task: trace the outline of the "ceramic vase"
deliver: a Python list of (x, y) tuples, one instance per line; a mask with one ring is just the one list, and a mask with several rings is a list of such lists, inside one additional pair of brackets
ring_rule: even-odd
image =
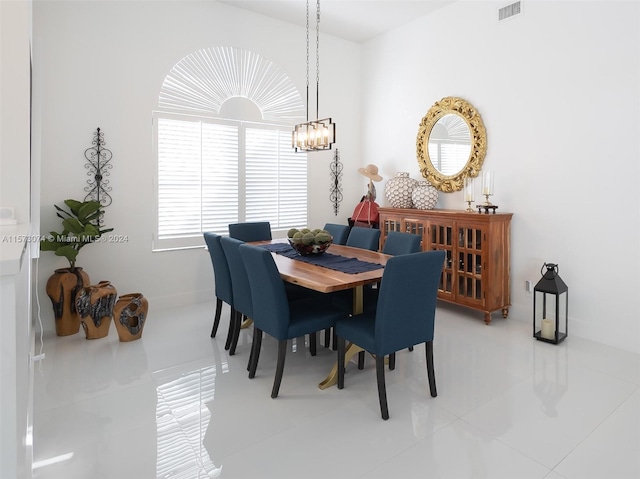
[(416, 186), (413, 190), (412, 195), (412, 200), (415, 208), (425, 210), (433, 209), (437, 203), (438, 197), (438, 191), (429, 181), (418, 181)]
[(390, 179), (385, 185), (385, 196), (387, 200), (393, 208), (413, 208), (412, 193), (418, 182), (414, 179), (410, 178), (408, 172), (398, 172), (395, 177)]
[(85, 286), (90, 284), (90, 279), (87, 273), (83, 271), (81, 267), (77, 267), (73, 269), (69, 268), (56, 269), (54, 273), (48, 280), (46, 286), (46, 292), (52, 302), (55, 320), (55, 328), (57, 336), (65, 336), (78, 333), (80, 326), (80, 317), (76, 308), (75, 299), (78, 292)]
[(126, 342), (136, 340), (140, 338), (147, 318), (148, 308), (148, 302), (142, 293), (130, 293), (119, 297), (114, 309), (114, 319), (120, 342)]
[(78, 292), (76, 299), (76, 307), (80, 316), (81, 323), (85, 332), (86, 339), (96, 339), (106, 337), (108, 334), (111, 320), (117, 296), (117, 289), (108, 281), (102, 281), (94, 285), (90, 285), (83, 288)]

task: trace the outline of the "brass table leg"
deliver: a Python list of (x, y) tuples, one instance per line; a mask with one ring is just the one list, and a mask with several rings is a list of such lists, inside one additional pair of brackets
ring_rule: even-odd
[[(353, 288), (353, 315), (361, 314), (363, 311), (363, 286), (361, 285)], [(322, 390), (337, 384), (337, 375), (338, 367), (336, 361), (329, 374), (318, 386)], [(350, 343), (345, 349), (345, 365), (349, 363), (350, 359), (364, 349), (352, 343)]]
[(353, 288), (353, 298), (352, 311), (354, 316), (363, 313), (363, 292), (364, 290), (362, 285)]
[[(329, 387), (333, 386), (337, 384), (338, 370), (337, 361), (332, 368), (328, 376), (318, 385), (319, 389), (323, 390)], [(356, 345), (351, 342), (345, 349), (345, 365), (348, 364), (352, 357), (358, 354), (363, 349)]]

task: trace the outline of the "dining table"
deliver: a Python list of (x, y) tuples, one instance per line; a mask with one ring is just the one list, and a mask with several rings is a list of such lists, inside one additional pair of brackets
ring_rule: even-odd
[[(258, 246), (262, 246), (270, 250), (280, 275), (283, 280), (317, 292), (329, 294), (338, 291), (351, 290), (353, 294), (352, 307), (352, 315), (362, 314), (364, 306), (364, 286), (376, 284), (381, 281), (386, 261), (393, 256), (378, 252), (350, 246), (332, 244), (323, 255), (332, 255), (344, 258), (352, 258), (356, 263), (362, 262), (366, 270), (361, 272), (347, 272), (335, 269), (331, 266), (321, 266), (322, 262), (329, 263), (325, 261), (332, 258), (315, 259), (308, 256), (300, 257), (296, 254), (290, 253), (289, 249), (293, 249), (289, 244), (287, 239), (273, 239), (268, 241), (252, 242)], [(337, 361), (329, 374), (319, 385), (320, 390), (337, 384)], [(347, 346), (345, 353), (345, 364), (363, 349), (352, 343)]]

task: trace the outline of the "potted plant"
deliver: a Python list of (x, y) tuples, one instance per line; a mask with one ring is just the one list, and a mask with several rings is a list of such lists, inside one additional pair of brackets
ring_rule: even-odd
[(80, 318), (76, 309), (75, 300), (76, 294), (84, 287), (90, 284), (89, 276), (76, 263), (79, 252), (86, 245), (97, 241), (105, 233), (110, 232), (114, 228), (101, 228), (98, 221), (103, 212), (100, 202), (94, 200), (82, 201), (68, 199), (63, 202), (67, 208), (55, 206), (57, 216), (62, 220), (62, 232), (51, 231), (40, 243), (40, 251), (53, 251), (55, 255), (65, 257), (69, 263), (69, 267), (57, 269), (47, 282), (46, 291), (52, 302), (56, 324), (56, 335), (63, 336), (78, 333), (80, 326)]

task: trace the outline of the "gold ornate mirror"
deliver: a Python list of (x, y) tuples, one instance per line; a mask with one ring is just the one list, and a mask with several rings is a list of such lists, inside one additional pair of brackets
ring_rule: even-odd
[(416, 142), (418, 161), (422, 175), (439, 190), (445, 192), (453, 192), (462, 190), (465, 176), (477, 177), (484, 161), (487, 146), (486, 131), (480, 115), (472, 105), (463, 99), (455, 97), (445, 97), (433, 105), (421, 121)]

